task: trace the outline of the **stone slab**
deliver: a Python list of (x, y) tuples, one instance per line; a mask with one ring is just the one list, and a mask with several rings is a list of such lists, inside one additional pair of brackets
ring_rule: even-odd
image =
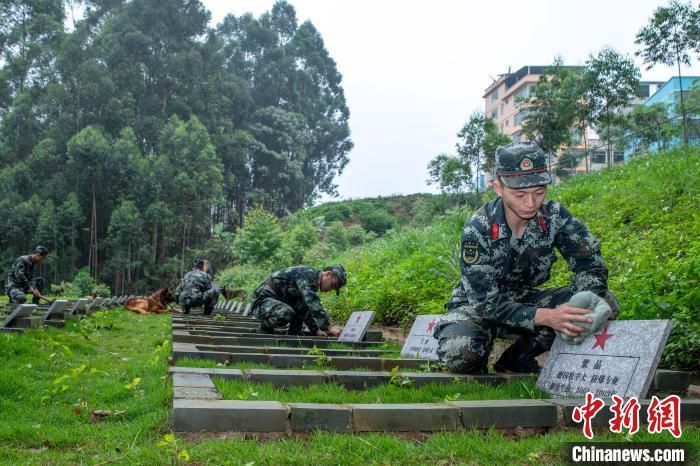
[(627, 321), (611, 321), (600, 332), (590, 335), (578, 345), (567, 344), (558, 335), (553, 344), (537, 382), (537, 386), (555, 397), (583, 397), (588, 391), (599, 397), (609, 397), (616, 394), (625, 398), (632, 397), (643, 398), (650, 387), (654, 373), (671, 329), (671, 320), (629, 320)]
[(374, 311), (356, 311), (351, 314), (338, 339), (338, 341), (358, 342), (362, 341), (374, 318)]
[(174, 399), (207, 399), (218, 400), (222, 399), (222, 395), (214, 388), (193, 387), (173, 386), (174, 395)]
[(201, 368), (179, 367), (169, 367), (169, 373), (173, 374), (185, 374), (202, 375), (215, 376), (230, 380), (243, 380), (244, 376), (243, 371), (239, 369), (215, 368)]
[(539, 400), (522, 399), (520, 400), (494, 400), (472, 401), (458, 401), (448, 402), (449, 405), (459, 408), (461, 423), (466, 428), (489, 428), (540, 427), (553, 427), (557, 425), (558, 411), (557, 407), (549, 403)]
[(215, 387), (209, 375), (186, 373), (173, 373), (172, 377), (173, 379), (173, 386), (179, 387), (198, 388), (205, 388), (214, 389)]
[(456, 430), (459, 425), (459, 409), (453, 406), (437, 403), (423, 403), (419, 404), (349, 404), (353, 411), (353, 430), (357, 432), (377, 431), (390, 432), (413, 431), (431, 431)]
[(438, 358), (436, 353), (438, 345), (438, 340), (433, 337), (433, 331), (440, 318), (440, 315), (419, 315), (416, 318), (406, 339), (405, 343), (401, 351), (401, 356), (407, 358), (418, 358), (432, 360), (437, 360)]
[(173, 399), (173, 429), (178, 432), (197, 432), (201, 431), (218, 432), (230, 431), (245, 432), (285, 432), (287, 421), (287, 410), (281, 403), (270, 401), (209, 400), (193, 400)]
[(245, 371), (246, 378), (252, 382), (261, 383), (270, 383), (277, 387), (306, 386), (322, 384), (326, 382), (326, 377), (323, 371), (287, 370), (282, 371), (266, 369), (250, 369)]
[(14, 320), (14, 326), (17, 328), (36, 328), (41, 327), (44, 321), (43, 316), (28, 316), (26, 317), (16, 317)]
[(655, 391), (672, 392), (686, 392), (690, 384), (690, 373), (686, 372), (661, 369), (657, 369), (652, 382), (651, 389)]
[(335, 404), (290, 403), (289, 405), (291, 412), (291, 430), (295, 432), (307, 432), (317, 430), (346, 433), (352, 432), (352, 410), (346, 406)]

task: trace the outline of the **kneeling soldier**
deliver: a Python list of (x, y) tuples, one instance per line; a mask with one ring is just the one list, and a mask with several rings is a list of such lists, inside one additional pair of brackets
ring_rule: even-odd
[(317, 291), (325, 292), (335, 290), (338, 295), (341, 287), (345, 285), (347, 281), (345, 271), (342, 265), (338, 264), (319, 270), (306, 266), (298, 266), (286, 268), (275, 272), (254, 291), (253, 296), (252, 310), (257, 318), (261, 320), (259, 333), (273, 333), (275, 327), (282, 327), (289, 324), (288, 335), (298, 335), (301, 331), (304, 322), (312, 335), (321, 336), (336, 336), (340, 335), (340, 329), (331, 325), (327, 311), (323, 308)]
[(189, 314), (192, 307), (203, 306), (204, 311), (204, 315), (210, 315), (217, 300), (219, 295), (218, 287), (213, 284), (211, 276), (202, 270), (205, 264), (202, 259), (195, 259), (192, 270), (186, 274), (176, 290), (174, 296), (175, 301), (182, 307), (185, 314)]
[[(465, 224), (462, 232), (460, 261), (462, 278), (445, 307), (447, 311), (436, 328), (434, 335), (439, 341), (437, 355), (450, 371), (464, 373), (485, 373), (495, 337), (516, 339), (495, 364), (497, 372), (538, 373), (540, 369), (535, 357), (550, 349), (557, 331), (574, 338), (587, 330), (576, 323), (590, 323), (590, 310), (571, 306), (567, 301), (579, 291), (591, 291), (609, 303), (613, 319), (619, 311), (619, 304), (607, 286), (608, 271), (600, 254), (600, 242), (588, 232), (585, 226), (558, 202), (545, 201), (547, 186), (551, 180), (544, 153), (534, 142), (522, 142), (499, 147), (496, 152), (496, 176), (494, 188), (498, 197), (482, 207)], [(555, 248), (559, 250), (574, 274), (570, 285), (547, 290), (536, 288), (549, 279), (552, 266), (556, 260)]]

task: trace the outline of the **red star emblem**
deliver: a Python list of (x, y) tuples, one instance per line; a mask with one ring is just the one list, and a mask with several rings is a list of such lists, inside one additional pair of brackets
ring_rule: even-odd
[(356, 319), (356, 323), (361, 321), (362, 317), (361, 315), (358, 315)]
[(611, 337), (615, 335), (607, 333), (607, 328), (608, 328), (607, 324), (606, 326), (600, 334), (594, 334), (594, 337), (596, 341), (591, 349), (595, 349), (599, 345), (603, 351), (606, 341)]
[(433, 329), (434, 328), (436, 323), (434, 318), (428, 325), (427, 328), (427, 332), (432, 333)]

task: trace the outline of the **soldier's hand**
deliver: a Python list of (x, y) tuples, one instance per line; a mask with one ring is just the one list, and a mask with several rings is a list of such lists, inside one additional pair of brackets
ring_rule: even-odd
[(322, 337), (326, 337), (327, 335), (323, 330), (319, 329), (317, 329), (314, 335), (317, 336)]
[(337, 337), (340, 335), (341, 331), (338, 327), (334, 326), (331, 326), (327, 332), (330, 336)]
[(592, 319), (588, 315), (592, 312), (587, 309), (572, 307), (565, 303), (560, 305), (556, 309), (546, 308), (538, 308), (535, 315), (535, 325), (543, 325), (559, 331), (570, 337), (575, 337), (587, 329), (575, 324), (579, 322), (592, 323)]
[(39, 298), (43, 297), (42, 296), (40, 292), (36, 289), (31, 289), (30, 292), (35, 296)]

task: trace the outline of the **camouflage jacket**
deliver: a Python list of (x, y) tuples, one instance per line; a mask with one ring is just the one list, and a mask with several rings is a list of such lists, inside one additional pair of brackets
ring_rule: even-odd
[(212, 288), (212, 280), (210, 276), (204, 272), (199, 270), (192, 270), (185, 275), (175, 291), (176, 294), (181, 294), (187, 290), (196, 290), (203, 293)]
[(293, 308), (299, 317), (303, 318), (310, 331), (314, 332), (318, 329), (327, 329), (330, 325), (328, 313), (323, 307), (318, 292), (318, 284), (321, 271), (307, 266), (295, 266), (276, 271), (259, 287), (254, 291), (253, 300), (266, 297), (273, 297), (283, 302)]
[(502, 200), (500, 197), (482, 206), (464, 226), (461, 239), (461, 255), (460, 259), (462, 278), (445, 307), (448, 311), (462, 307), (458, 312), (472, 312), (489, 321), (532, 330), (534, 325), (535, 306), (518, 303), (517, 298), (548, 280), (552, 266), (557, 259), (554, 249), (558, 249), (568, 263), (568, 267), (574, 274), (570, 287), (573, 293), (586, 290), (599, 294), (607, 291), (607, 278), (608, 272), (600, 253), (600, 242), (590, 234), (584, 225), (559, 203), (551, 201), (544, 202), (536, 216), (531, 218), (520, 240), (513, 234), (507, 224)]
[(31, 259), (31, 255), (23, 255), (16, 259), (11, 268), (8, 274), (6, 284), (6, 289), (9, 290), (12, 288), (19, 288), (27, 292), (29, 288), (35, 288), (34, 275), (34, 269), (35, 265)]

